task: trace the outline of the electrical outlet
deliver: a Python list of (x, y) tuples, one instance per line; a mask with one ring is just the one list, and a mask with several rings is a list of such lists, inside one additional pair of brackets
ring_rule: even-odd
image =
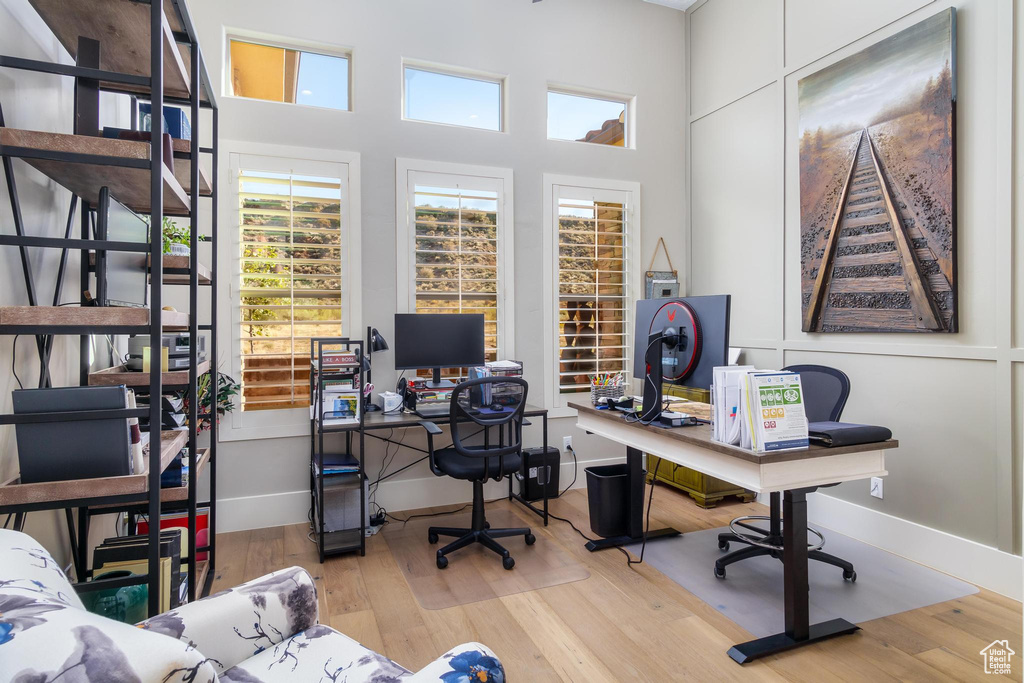
[(883, 497), (883, 481), (881, 477), (872, 477), (870, 481), (870, 495), (882, 499)]
[(572, 447), (572, 436), (563, 436), (563, 451), (569, 451)]

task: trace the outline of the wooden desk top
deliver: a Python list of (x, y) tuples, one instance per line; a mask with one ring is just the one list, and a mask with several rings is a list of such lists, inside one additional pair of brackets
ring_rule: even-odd
[[(446, 415), (427, 419), (411, 413), (404, 412), (393, 414), (385, 414), (381, 411), (366, 412), (364, 424), (366, 430), (407, 428), (419, 426), (423, 422), (432, 422), (439, 425), (448, 424), (450, 416)], [(524, 414), (527, 417), (540, 417), (546, 414), (548, 410), (527, 403)], [(351, 429), (358, 429), (358, 424), (345, 425)]]
[(751, 462), (761, 464), (783, 462), (897, 448), (900, 443), (894, 439), (881, 442), (849, 446), (829, 447), (815, 445), (802, 449), (772, 452), (760, 454), (716, 441), (711, 438), (711, 426), (702, 424), (694, 426), (668, 429), (634, 422), (625, 422), (622, 411), (600, 410), (589, 404), (571, 402), (567, 405), (580, 413), (654, 433), (686, 444), (703, 448)]

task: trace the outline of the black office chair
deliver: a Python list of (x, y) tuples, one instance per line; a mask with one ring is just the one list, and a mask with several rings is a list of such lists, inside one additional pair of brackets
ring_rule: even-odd
[[(510, 571), (515, 563), (509, 552), (494, 539), (522, 535), (529, 546), (537, 540), (529, 528), (492, 529), (485, 519), (483, 485), (489, 478), (497, 480), (520, 471), (521, 463), (523, 415), (528, 391), (528, 383), (518, 377), (484, 377), (460, 383), (453, 389), (450, 405), (450, 425), (453, 446), (435, 451), (432, 437), (441, 431), (436, 425), (423, 423), (427, 429), (430, 470), (437, 476), (448, 476), (473, 482), (472, 528), (429, 527), (428, 542), (437, 543), (439, 536), (451, 536), (457, 539), (437, 551), (436, 566), (443, 570), (448, 564), (447, 554), (473, 543), (480, 543), (501, 556), (504, 568)], [(496, 445), (486, 438), (483, 445), (464, 445), (462, 430), (468, 424), (497, 429), (499, 439)], [(496, 411), (487, 406), (500, 403), (502, 410)], [(469, 407), (483, 403), (483, 407), (478, 410)]]
[[(720, 533), (718, 537), (719, 550), (728, 551), (732, 541), (750, 546), (730, 553), (715, 561), (714, 573), (719, 578), (725, 579), (727, 565), (749, 558), (768, 555), (781, 560), (783, 548), (781, 505), (781, 492), (771, 492), (770, 497), (770, 515), (745, 516), (734, 519), (730, 524), (730, 532)], [(800, 374), (806, 415), (809, 422), (826, 421), (839, 421), (849, 395), (850, 385), (848, 376), (838, 369), (817, 365), (794, 365), (782, 369)], [(835, 556), (822, 551), (825, 541), (823, 534), (816, 529), (808, 528), (808, 532), (816, 537), (816, 542), (809, 545), (808, 558), (835, 566), (843, 570), (843, 579), (856, 581), (857, 575), (852, 564)], [(768, 522), (768, 530), (753, 522)]]

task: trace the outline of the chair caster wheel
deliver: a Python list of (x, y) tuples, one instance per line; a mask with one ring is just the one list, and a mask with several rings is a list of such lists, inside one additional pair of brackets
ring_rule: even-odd
[(502, 562), (504, 569), (509, 570), (513, 568), (515, 564), (515, 560), (511, 556), (503, 557)]
[(491, 527), (490, 523), (486, 521), (484, 523), (484, 529), (490, 529)]
[(438, 534), (434, 533), (429, 533), (428, 536), (428, 542), (431, 544), (435, 544), (438, 542), (439, 538)]
[(730, 541), (719, 541), (718, 546), (719, 550), (725, 552), (730, 549)]
[(716, 578), (722, 579), (726, 579), (726, 569), (723, 567), (718, 567), (717, 564), (714, 568), (714, 574)]
[(856, 571), (843, 571), (843, 579), (851, 582), (852, 583), (857, 581), (857, 575)]
[(533, 545), (536, 541), (536, 537), (532, 533), (528, 533), (525, 535), (525, 539), (526, 545)]
[(436, 559), (436, 565), (438, 569), (445, 569), (449, 563), (448, 559), (444, 556), (438, 555)]

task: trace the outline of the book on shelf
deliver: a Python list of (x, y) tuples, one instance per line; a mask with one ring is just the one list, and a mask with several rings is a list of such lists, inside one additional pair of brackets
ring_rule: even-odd
[[(98, 578), (111, 572), (122, 572), (126, 571), (135, 576), (148, 576), (148, 535), (136, 535), (134, 536), (108, 538), (95, 548), (93, 556), (94, 577)], [(184, 529), (177, 528), (160, 531), (161, 581), (160, 606), (162, 612), (180, 605), (180, 588), (182, 580), (182, 562), (187, 559), (187, 543), (183, 544)]]
[[(353, 474), (360, 472), (360, 464), (354, 455), (350, 454), (324, 453), (323, 456), (323, 474), (326, 476), (344, 474)], [(315, 466), (318, 464), (314, 461)]]
[[(321, 404), (324, 425), (352, 424), (359, 422), (360, 395), (356, 392), (345, 394), (325, 394), (322, 399)], [(311, 419), (320, 420), (320, 414), (315, 403), (310, 406)]]
[[(323, 368), (325, 371), (336, 368), (343, 368), (358, 367), (358, 354), (354, 352), (346, 351), (342, 352), (324, 352), (322, 356)], [(319, 368), (320, 358), (314, 358), (311, 365), (315, 368)]]

